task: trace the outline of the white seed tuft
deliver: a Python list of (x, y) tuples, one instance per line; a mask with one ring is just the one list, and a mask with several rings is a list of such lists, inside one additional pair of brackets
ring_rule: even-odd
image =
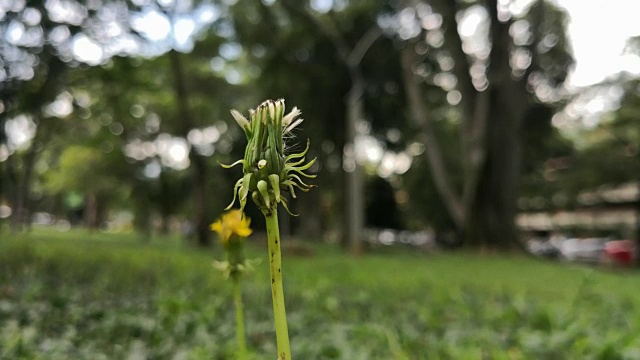
[(234, 118), (235, 120), (242, 129), (246, 128), (244, 127), (249, 127), (249, 122), (241, 113), (236, 110), (230, 110), (231, 114)]
[(287, 115), (283, 117), (283, 123), (282, 121), (283, 127), (287, 127), (295, 118), (301, 114), (301, 111), (296, 107), (294, 107)]
[(298, 119), (290, 125), (285, 128), (283, 133), (286, 134), (293, 130), (296, 127), (301, 123), (303, 122), (303, 119)]

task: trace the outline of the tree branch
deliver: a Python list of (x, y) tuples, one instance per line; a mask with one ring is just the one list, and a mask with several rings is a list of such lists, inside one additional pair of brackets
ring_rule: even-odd
[(477, 94), (475, 103), (473, 125), (470, 129), (470, 136), (467, 136), (468, 141), (465, 147), (466, 154), (467, 168), (463, 192), (463, 204), (466, 209), (470, 209), (473, 205), (476, 196), (481, 170), (486, 161), (487, 149), (486, 138), (487, 124), (490, 108), (490, 89), (486, 90)]
[(489, 59), (488, 78), (491, 87), (495, 87), (499, 93), (502, 101), (507, 103), (506, 109), (510, 111), (515, 118), (520, 118), (520, 113), (527, 108), (528, 99), (526, 85), (526, 81), (514, 81), (511, 76), (512, 70), (510, 63), (510, 51), (512, 40), (509, 34), (509, 23), (501, 22), (498, 17), (498, 0), (486, 0), (486, 5), (490, 20), (490, 34), (492, 46)]
[(426, 154), (433, 178), (437, 189), (449, 213), (456, 224), (460, 229), (464, 228), (466, 211), (454, 189), (448, 171), (445, 166), (441, 149), (427, 110), (424, 105), (424, 101), (418, 84), (412, 71), (412, 66), (415, 60), (415, 53), (411, 45), (402, 50), (402, 64), (403, 79), (405, 90), (412, 115), (421, 126), (421, 128), (426, 137)]
[(376, 25), (374, 25), (361, 37), (346, 59), (346, 63), (348, 67), (358, 66), (366, 53), (375, 42), (382, 34), (381, 29)]
[(539, 0), (538, 2), (531, 7), (529, 11), (533, 12), (532, 16), (535, 20), (533, 23), (535, 27), (532, 30), (532, 38), (531, 45), (528, 47), (531, 54), (531, 62), (529, 66), (525, 71), (522, 81), (526, 84), (531, 73), (536, 70), (536, 67), (538, 63), (538, 54), (537, 47), (540, 43), (544, 36), (541, 29), (544, 19), (545, 3), (543, 0)]
[(454, 67), (453, 71), (457, 79), (457, 89), (461, 92), (462, 98), (462, 105), (465, 119), (470, 123), (473, 119), (476, 91), (469, 71), (471, 65), (467, 55), (463, 49), (463, 43), (457, 28), (456, 14), (457, 12), (456, 1), (446, 0), (434, 1), (434, 5), (443, 17), (443, 25), (445, 29), (445, 33), (446, 43), (450, 44), (448, 47), (454, 60)]
[(309, 12), (306, 6), (301, 6), (298, 4), (292, 4), (288, 1), (283, 1), (281, 4), (289, 11), (303, 17), (316, 26), (334, 45), (341, 59), (346, 62), (351, 52), (348, 44), (346, 40), (338, 30), (337, 26), (331, 19), (327, 20), (331, 23), (325, 23)]
[(445, 29), (445, 34), (450, 50), (455, 62), (454, 73), (458, 80), (457, 89), (462, 93), (462, 103), (463, 119), (461, 129), (464, 172), (465, 176), (464, 181), (462, 199), (463, 206), (468, 212), (473, 205), (477, 191), (478, 183), (480, 179), (480, 172), (486, 160), (487, 145), (485, 140), (488, 115), (490, 108), (490, 89), (478, 92), (473, 84), (470, 72), (471, 64), (467, 55), (463, 49), (463, 43), (457, 27), (456, 14), (458, 10), (455, 1), (442, 0), (437, 3), (437, 9), (442, 13)]

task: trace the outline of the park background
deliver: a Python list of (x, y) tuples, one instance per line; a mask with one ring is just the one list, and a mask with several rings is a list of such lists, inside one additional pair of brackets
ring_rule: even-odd
[[(228, 111), (236, 109), (245, 114), (266, 99), (284, 98), (288, 109), (298, 106), (304, 119), (288, 146), (301, 151), (309, 138), (316, 188), (288, 201), (297, 218), (280, 211), (293, 356), (308, 359), (569, 358), (640, 359), (640, 315), (635, 291), (640, 279), (634, 267), (636, 242), (640, 241), (640, 26), (634, 17), (640, 9), (630, 1), (525, 0), (329, 1), (46, 0), (0, 0), (0, 358), (210, 358), (228, 359), (234, 355), (234, 331), (230, 289), (211, 263), (225, 256), (209, 226), (230, 202), (240, 170), (220, 168), (242, 157), (246, 139)], [(248, 346), (259, 359), (275, 352), (265, 262), (246, 281)], [(250, 203), (246, 209), (255, 232), (248, 240), (249, 257), (267, 257), (262, 214)]]

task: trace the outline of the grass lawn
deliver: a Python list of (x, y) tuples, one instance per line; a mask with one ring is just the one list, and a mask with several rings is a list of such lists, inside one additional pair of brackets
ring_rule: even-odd
[[(329, 246), (315, 246), (312, 255), (284, 254), (285, 291), (294, 359), (598, 359), (640, 359), (639, 272), (610, 270), (541, 261), (521, 256), (483, 256), (466, 253), (423, 254), (401, 250), (379, 251), (354, 259)], [(176, 239), (158, 239), (145, 244), (133, 235), (90, 234), (80, 231), (63, 233), (40, 229), (31, 234), (14, 237), (0, 234), (0, 359), (233, 359), (235, 327), (230, 285), (211, 267), (212, 260), (223, 257), (219, 248), (207, 251), (186, 248)], [(274, 359), (276, 355), (267, 264), (265, 260), (244, 283), (248, 340), (255, 359)], [(250, 246), (249, 257), (267, 258), (266, 247)]]

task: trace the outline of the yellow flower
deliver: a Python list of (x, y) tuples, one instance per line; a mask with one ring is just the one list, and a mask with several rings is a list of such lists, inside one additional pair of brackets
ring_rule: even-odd
[(250, 227), (250, 219), (244, 215), (242, 211), (237, 209), (235, 209), (223, 214), (221, 218), (211, 225), (211, 230), (217, 233), (221, 242), (224, 246), (228, 245), (231, 238), (235, 235), (239, 238), (244, 238), (250, 235), (252, 231)]

